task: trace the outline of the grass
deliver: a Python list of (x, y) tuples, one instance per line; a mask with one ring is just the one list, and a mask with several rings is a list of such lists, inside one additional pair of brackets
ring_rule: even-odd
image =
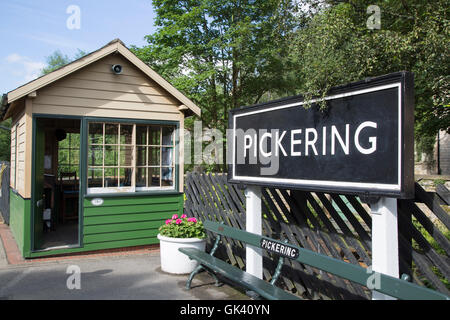
[[(415, 228), (420, 232), (435, 251), (439, 254), (446, 257), (448, 256), (446, 252), (432, 236), (426, 230), (419, 222), (414, 216), (412, 221)], [(450, 291), (450, 284), (449, 279), (446, 279), (439, 269), (435, 266), (431, 266), (431, 270), (446, 287)], [(422, 254), (424, 254), (423, 250), (413, 238), (412, 243), (413, 249)], [(443, 231), (441, 226), (440, 230), (446, 238), (446, 239), (450, 241), (450, 230), (446, 229), (446, 227)], [(427, 279), (423, 277), (420, 277), (422, 282), (428, 287), (435, 289)], [(419, 275), (417, 268), (413, 263), (413, 272)]]

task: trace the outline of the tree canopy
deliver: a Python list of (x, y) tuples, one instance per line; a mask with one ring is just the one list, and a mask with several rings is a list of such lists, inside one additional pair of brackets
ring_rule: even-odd
[[(450, 131), (449, 87), (450, 83), (450, 54), (448, 44), (449, 37), (448, 2), (437, 0), (424, 2), (415, 0), (409, 1), (388, 0), (382, 1), (314, 1), (308, 1), (310, 12), (314, 11), (307, 20), (305, 27), (296, 31), (292, 54), (299, 71), (297, 80), (299, 90), (314, 95), (323, 94), (332, 86), (398, 71), (405, 70), (413, 72), (415, 77), (415, 102), (416, 136), (418, 140), (435, 135), (439, 129)], [(367, 12), (368, 5), (378, 5), (381, 13), (381, 29), (369, 29), (365, 23), (370, 16)]]
[[(413, 72), (415, 76), (415, 113), (417, 138), (434, 136), (439, 129), (450, 130), (449, 91), (449, 56), (448, 41), (449, 37), (448, 2), (443, 0), (421, 1), (382, 0), (357, 0), (338, 1), (316, 0), (293, 1), (285, 0), (252, 1), (198, 0), (174, 1), (152, 0), (156, 14), (156, 32), (145, 37), (149, 44), (141, 48), (131, 47), (135, 54), (167, 79), (202, 108), (202, 125), (226, 130), (229, 109), (295, 94), (304, 94), (308, 97), (325, 95), (330, 87), (366, 78), (404, 70)], [(370, 4), (380, 7), (380, 29), (368, 29), (367, 22), (371, 15), (367, 10)], [(186, 127), (190, 127), (192, 121), (188, 120)]]
[(78, 52), (75, 54), (73, 58), (70, 58), (59, 50), (57, 50), (52, 54), (50, 56), (46, 57), (46, 60), (47, 66), (45, 67), (41, 70), (41, 74), (44, 75), (56, 70), (65, 65), (82, 57), (86, 55), (86, 52), (82, 51), (83, 50), (78, 49)]
[(226, 128), (227, 113), (229, 109), (260, 102), (263, 96), (271, 92), (285, 93), (292, 84), (284, 75), (288, 74), (287, 63), (289, 37), (294, 24), (293, 7), (289, 1), (271, 0), (258, 2), (254, 1), (197, 0), (177, 1), (154, 0), (153, 5), (157, 14), (155, 24), (158, 28), (155, 33), (147, 36), (148, 45), (142, 48), (131, 48), (139, 57), (186, 94), (202, 108), (202, 119), (205, 125), (213, 128)]

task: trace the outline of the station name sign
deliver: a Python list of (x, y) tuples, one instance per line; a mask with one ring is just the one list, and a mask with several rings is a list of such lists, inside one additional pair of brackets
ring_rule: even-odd
[(275, 253), (291, 259), (297, 259), (299, 255), (299, 250), (295, 247), (284, 244), (264, 238), (262, 238), (260, 242), (260, 244), (261, 248), (262, 248)]
[(384, 196), (400, 198), (410, 198), (414, 196), (414, 140), (413, 136), (414, 120), (413, 75), (407, 72), (400, 72), (332, 88), (326, 98), (326, 108), (320, 108), (319, 100), (304, 101), (303, 96), (297, 96), (252, 106), (230, 110), (229, 125), (232, 135), (227, 149), (231, 151), (228, 177), (230, 182), (315, 191), (328, 192), (337, 192), (370, 196)]

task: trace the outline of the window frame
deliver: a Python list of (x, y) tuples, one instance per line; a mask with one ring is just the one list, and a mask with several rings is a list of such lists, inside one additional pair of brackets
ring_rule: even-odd
[[(85, 197), (91, 198), (97, 196), (101, 197), (108, 196), (131, 196), (164, 193), (179, 193), (179, 135), (180, 121), (129, 119), (107, 118), (89, 117), (85, 117), (83, 149), (82, 161), (83, 163), (83, 176), (85, 181), (82, 188)], [(89, 168), (92, 168), (88, 164), (88, 158), (90, 142), (89, 139), (89, 125), (92, 123), (105, 123), (129, 125), (133, 125), (132, 148), (133, 152), (132, 167), (132, 183), (131, 187), (115, 187), (105, 188), (104, 186), (91, 188), (88, 187)], [(136, 187), (136, 177), (137, 169), (142, 166), (137, 167), (137, 153), (138, 145), (136, 139), (136, 128), (140, 125), (144, 125), (148, 126), (152, 125), (161, 127), (168, 126), (174, 127), (173, 136), (173, 149), (174, 155), (172, 169), (173, 167), (173, 186), (167, 187), (160, 186), (158, 187)], [(105, 146), (105, 140), (103, 139), (102, 145)], [(104, 174), (103, 172), (102, 185), (104, 182)], [(102, 162), (104, 163), (104, 154)], [(117, 166), (120, 168), (120, 162)], [(159, 168), (162, 168), (161, 163)]]

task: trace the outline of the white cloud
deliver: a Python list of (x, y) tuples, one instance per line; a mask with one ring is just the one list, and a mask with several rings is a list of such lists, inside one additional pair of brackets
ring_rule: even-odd
[(30, 39), (61, 48), (62, 47), (74, 49), (83, 48), (83, 49), (88, 47), (86, 43), (70, 39), (70, 38), (47, 33), (45, 34), (38, 34), (40, 35), (32, 34), (26, 35), (26, 37), (30, 38)]
[(6, 57), (6, 60), (11, 63), (17, 62), (21, 60), (21, 59), (20, 55), (14, 53)]
[(41, 70), (47, 65), (43, 62), (39, 61), (33, 61), (30, 57), (22, 56), (16, 53), (12, 53), (5, 58), (6, 62), (12, 67), (7, 69), (10, 69), (12, 74), (22, 79), (23, 83), (28, 82), (40, 76), (41, 74)]

